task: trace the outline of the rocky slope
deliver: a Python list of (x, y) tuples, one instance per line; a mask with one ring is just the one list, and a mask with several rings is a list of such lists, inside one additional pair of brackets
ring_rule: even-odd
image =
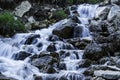
[[(90, 39), (81, 39), (82, 36), (83, 28), (75, 24), (79, 23), (83, 23), (78, 20), (77, 6), (78, 7), (77, 5), (71, 6), (70, 11), (73, 11), (73, 16), (69, 16), (67, 22), (64, 22), (64, 24), (60, 25), (54, 29), (53, 30), (53, 34), (48, 36), (47, 40), (51, 42), (47, 47), (45, 52), (41, 52), (38, 54), (32, 55), (30, 54), (34, 52), (34, 50), (30, 49), (30, 51), (26, 52), (22, 51), (17, 53), (16, 54), (15, 60), (23, 60), (27, 57), (30, 56), (30, 64), (37, 67), (38, 68), (40, 72), (52, 74), (57, 73), (61, 70), (66, 70), (67, 66), (63, 63), (60, 63), (65, 60), (63, 59), (69, 56), (74, 54), (76, 57), (76, 59), (80, 59), (78, 54), (83, 53), (82, 60), (77, 63), (78, 64), (78, 68), (86, 68), (83, 72), (84, 76), (85, 76), (85, 80), (119, 80), (120, 78), (120, 26), (120, 1), (118, 0), (105, 0), (104, 2), (100, 3), (95, 12), (95, 14), (94, 18), (89, 20), (89, 22), (85, 25), (89, 26), (90, 34), (93, 38), (92, 40)], [(48, 25), (52, 24), (66, 17), (66, 16), (61, 18), (61, 17), (54, 15), (55, 10), (56, 11), (65, 11), (64, 15), (69, 15), (69, 11), (66, 11), (70, 8), (65, 9), (57, 6), (47, 5), (42, 6), (38, 5), (34, 5), (27, 1), (23, 1), (19, 6), (15, 8), (14, 14), (23, 21), (26, 25), (27, 29), (32, 30), (40, 29), (48, 27)], [(24, 41), (25, 45), (29, 45), (37, 43), (37, 39), (41, 38), (41, 35), (31, 34), (26, 39), (26, 41)], [(57, 46), (57, 45), (61, 44), (63, 46), (58, 48), (63, 49), (72, 50), (72, 52), (67, 51), (63, 50), (57, 51), (56, 45)], [(42, 77), (35, 74), (34, 77), (35, 80), (42, 80)], [(83, 75), (75, 73), (71, 73), (74, 75), (75, 74), (79, 75), (78, 79), (76, 80), (82, 80), (83, 76)], [(69, 75), (66, 75), (61, 77), (57, 80), (70, 80), (65, 77)], [(40, 48), (44, 45), (42, 43), (37, 44), (37, 48), (42, 49)], [(1, 74), (2, 78), (0, 77), (1, 80), (2, 80), (3, 76), (9, 80), (13, 80), (13, 79), (6, 77)], [(52, 78), (48, 77), (47, 80), (54, 80), (55, 77), (50, 76)], [(83, 52), (76, 50), (84, 50)], [(70, 78), (71, 80), (75, 80), (74, 78)], [(56, 41), (60, 41), (60, 43), (58, 42)], [(57, 16), (57, 21), (56, 19)]]

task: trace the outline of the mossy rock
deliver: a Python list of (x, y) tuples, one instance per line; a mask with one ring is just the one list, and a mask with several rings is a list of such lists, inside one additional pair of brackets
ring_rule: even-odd
[(22, 24), (18, 19), (14, 19), (16, 18), (10, 13), (11, 12), (5, 11), (1, 13), (0, 14), (0, 35), (5, 36), (12, 36), (16, 33), (26, 32), (26, 30), (24, 24)]

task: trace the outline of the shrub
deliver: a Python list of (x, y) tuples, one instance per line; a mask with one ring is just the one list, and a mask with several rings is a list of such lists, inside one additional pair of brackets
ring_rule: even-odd
[(16, 33), (25, 32), (26, 31), (25, 28), (24, 24), (22, 24), (19, 20), (15, 20), (14, 16), (9, 12), (7, 11), (3, 11), (5, 12), (0, 13), (0, 34), (3, 36), (11, 36), (15, 34)]
[(54, 12), (53, 11), (53, 16), (51, 17), (57, 21), (61, 20), (67, 17), (67, 14), (63, 11), (65, 10), (59, 10)]

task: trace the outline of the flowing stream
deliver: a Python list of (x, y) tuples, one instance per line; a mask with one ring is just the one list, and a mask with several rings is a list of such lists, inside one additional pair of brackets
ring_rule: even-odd
[[(63, 49), (66, 53), (70, 53), (71, 54), (67, 57), (65, 57), (61, 63), (64, 63), (66, 67), (66, 69), (64, 70), (60, 70), (60, 72), (55, 74), (40, 73), (38, 69), (34, 66), (32, 66), (29, 62), (29, 57), (23, 60), (15, 60), (16, 57), (14, 55), (19, 52), (21, 51), (25, 51), (31, 53), (32, 55), (37, 54), (38, 54), (43, 51), (47, 51), (46, 50), (49, 44), (53, 42), (49, 41), (48, 42), (48, 37), (53, 34), (52, 33), (53, 29), (57, 27), (62, 25), (63, 24), (68, 20), (66, 19), (65, 19), (58, 22), (53, 25), (52, 25), (48, 28), (40, 29), (42, 30), (37, 30), (34, 32), (27, 33), (17, 34), (11, 38), (0, 38), (0, 70), (1, 74), (5, 75), (5, 76), (14, 78), (18, 80), (34, 80), (33, 75), (36, 74), (42, 76), (43, 80), (47, 80), (47, 77), (57, 77), (57, 79), (55, 80), (59, 80), (60, 77), (67, 77), (68, 80), (84, 80), (84, 76), (81, 72), (85, 70), (81, 68), (79, 68), (78, 64), (82, 59), (82, 57), (84, 50), (75, 50), (73, 46), (72, 45), (70, 46), (74, 49), (70, 49), (72, 50)], [(88, 38), (88, 39), (92, 39), (92, 36), (91, 38), (90, 33), (87, 25), (88, 23), (89, 25), (88, 20), (93, 18), (94, 16), (95, 9), (97, 8), (97, 5), (81, 4), (83, 5), (79, 5), (77, 11), (79, 15), (79, 17), (78, 17), (81, 23), (78, 23), (79, 26), (80, 24), (83, 28), (83, 30), (82, 34), (81, 39)], [(30, 45), (26, 45), (25, 42), (30, 35), (36, 35), (36, 37)], [(63, 45), (68, 43), (61, 42), (63, 41), (58, 41), (58, 43), (60, 44), (56, 45), (57, 51), (58, 52), (61, 50)], [(39, 43), (40, 43), (42, 44), (40, 45)], [(38, 46), (39, 45), (39, 48)], [(41, 46), (42, 45), (42, 48)]]

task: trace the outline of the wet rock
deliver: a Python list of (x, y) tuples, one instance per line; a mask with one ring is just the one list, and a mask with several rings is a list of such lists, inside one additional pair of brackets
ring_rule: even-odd
[(25, 42), (25, 44), (28, 44), (29, 45), (33, 43), (36, 38), (40, 38), (40, 35), (38, 34), (32, 34), (28, 36)]
[(94, 65), (89, 67), (82, 73), (86, 76), (93, 76), (94, 75), (94, 71), (97, 70), (108, 70), (110, 69), (106, 66), (96, 65)]
[(92, 80), (106, 80), (104, 78), (100, 77), (93, 77)]
[(30, 1), (23, 1), (19, 6), (15, 8), (15, 15), (21, 17), (27, 12), (29, 11), (32, 6), (31, 5), (29, 2)]
[(85, 60), (81, 60), (78, 64), (80, 69), (81, 68), (86, 68), (90, 66), (91, 65), (91, 61), (86, 59)]
[(104, 64), (109, 61), (110, 61), (110, 58), (108, 57), (103, 57), (105, 58), (101, 58), (99, 61), (100, 64)]
[(108, 29), (109, 25), (108, 21), (104, 20), (105, 21), (93, 21), (95, 20), (91, 21), (89, 29), (91, 30), (89, 31), (96, 33), (94, 34), (98, 34), (106, 37), (107, 35), (108, 37), (109, 33)]
[(51, 73), (55, 73), (57, 71), (56, 67), (57, 68), (59, 64), (59, 55), (56, 54), (58, 53), (49, 53), (51, 54), (47, 53), (45, 55), (44, 51), (43, 53), (40, 53), (40, 54), (33, 57), (31, 57), (31, 64), (37, 67), (38, 67), (41, 72)]
[(24, 51), (20, 51), (20, 52), (14, 55), (13, 56), (15, 60), (23, 60), (32, 54)]
[(71, 8), (72, 11), (75, 10), (73, 11), (77, 10), (77, 6), (76, 5), (72, 5)]
[(47, 47), (47, 51), (53, 52), (56, 51), (56, 47), (54, 43), (52, 43)]
[(34, 76), (33, 74), (34, 80), (43, 80), (42, 76), (38, 76), (34, 74)]
[(68, 39), (66, 38), (72, 38), (73, 34), (74, 25), (73, 27), (72, 24), (75, 23), (71, 20), (68, 20), (66, 23), (59, 27), (57, 27), (53, 30), (53, 34), (54, 34), (62, 38)]
[(62, 39), (55, 35), (50, 35), (48, 39), (50, 41), (58, 41), (62, 40)]
[(66, 64), (64, 63), (60, 63), (59, 68), (61, 70), (66, 70), (67, 68), (66, 69)]
[(82, 23), (81, 22), (78, 18), (77, 11), (75, 11), (73, 16), (70, 17), (71, 19), (78, 23)]
[(83, 30), (83, 27), (81, 26), (75, 26), (74, 29), (74, 34), (73, 32), (74, 38), (79, 37), (79, 38), (83, 36), (82, 34)]
[(43, 44), (42, 43), (38, 43), (37, 46), (38, 48), (39, 46), (39, 48), (43, 46)]
[(116, 65), (119, 69), (120, 67), (120, 59), (118, 59), (116, 63)]
[(100, 76), (106, 79), (114, 80), (114, 79), (118, 80), (116, 79), (120, 79), (120, 72), (118, 71), (104, 70), (106, 71), (100, 70), (98, 70), (94, 72), (95, 77), (96, 76)]
[(59, 50), (60, 58), (60, 59), (64, 59), (65, 57), (71, 55), (69, 53), (65, 53), (67, 52), (62, 50), (60, 52)]
[(113, 7), (111, 8), (107, 18), (108, 21), (111, 21), (115, 19), (115, 17), (119, 17), (119, 15), (120, 7), (116, 5), (113, 5), (115, 6), (111, 6)]
[(84, 77), (82, 74), (73, 72), (67, 72), (67, 73), (62, 75), (59, 79), (60, 80), (82, 80)]
[(111, 0), (111, 3), (118, 4), (119, 5), (120, 4), (120, 0)]
[(101, 20), (107, 19), (107, 16), (109, 12), (110, 8), (109, 6), (105, 6), (101, 7), (98, 7), (95, 12), (95, 18), (98, 19), (103, 19)]
[(86, 58), (94, 61), (95, 60), (96, 61), (103, 57), (105, 55), (106, 55), (102, 49), (98, 44), (94, 43), (90, 43), (85, 49), (85, 51), (83, 55), (83, 58)]
[(81, 50), (85, 49), (85, 48), (91, 41), (92, 40), (83, 39), (80, 41), (75, 43), (74, 46), (78, 48), (79, 49), (83, 49)]
[(53, 66), (49, 66), (48, 65), (47, 70), (46, 72), (50, 74), (53, 73), (58, 72), (56, 70)]

